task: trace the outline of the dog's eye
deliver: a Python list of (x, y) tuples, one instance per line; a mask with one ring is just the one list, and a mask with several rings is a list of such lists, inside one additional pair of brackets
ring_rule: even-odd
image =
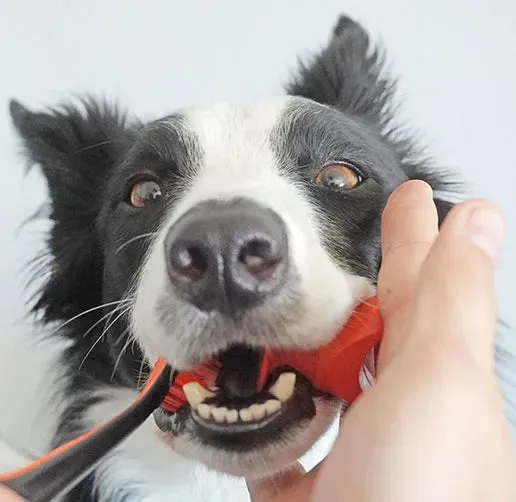
[(155, 201), (161, 197), (162, 193), (160, 185), (157, 182), (149, 180), (143, 180), (134, 184), (131, 190), (129, 200), (131, 205), (136, 208), (144, 208), (155, 202)]
[(324, 167), (317, 175), (315, 178), (315, 182), (326, 186), (333, 189), (343, 190), (347, 190), (355, 188), (363, 181), (363, 179), (359, 172), (351, 165), (347, 163), (334, 163)]

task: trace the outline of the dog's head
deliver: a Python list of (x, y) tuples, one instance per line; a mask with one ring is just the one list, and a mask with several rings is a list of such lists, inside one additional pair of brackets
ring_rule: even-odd
[[(84, 111), (72, 107), (36, 114), (13, 102), (10, 109), (31, 161), (42, 165), (51, 198), (50, 273), (35, 307), (47, 321), (70, 320), (65, 332), (74, 342), (72, 357), (94, 377), (136, 385), (141, 360), (150, 366), (160, 354), (176, 369), (187, 369), (215, 355), (222, 364), (214, 394), (190, 392), (189, 403), (172, 416), (158, 415), (155, 420), (170, 438), (172, 447), (217, 469), (241, 475), (275, 470), (301, 456), (328, 427), (340, 407), (334, 399), (316, 392), (300, 375), (279, 373), (270, 376), (266, 391), (255, 391), (262, 347), (313, 348), (328, 342), (362, 297), (373, 294), (380, 263), (380, 217), (388, 197), (397, 186), (411, 178), (425, 179), (438, 191), (446, 187), (443, 179), (420, 160), (411, 142), (395, 133), (392, 111), (393, 82), (383, 73), (381, 57), (371, 48), (365, 31), (345, 16), (338, 23), (329, 44), (310, 65), (304, 66), (284, 97), (265, 100), (240, 109), (223, 103), (185, 109), (149, 123), (132, 122), (109, 107), (86, 101)], [(436, 199), (442, 217), (450, 205)]]

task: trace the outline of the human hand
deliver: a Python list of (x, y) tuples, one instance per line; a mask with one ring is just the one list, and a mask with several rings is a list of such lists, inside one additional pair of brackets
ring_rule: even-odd
[(15, 493), (5, 487), (1, 485), (0, 486), (0, 502), (23, 502), (23, 499), (21, 498)]
[[(328, 458), (311, 472), (301, 477), (294, 469), (287, 477), (248, 484), (253, 502), (324, 501), (415, 501), (466, 502), (483, 501), (512, 502), (516, 495), (514, 483), (516, 468), (514, 447), (504, 415), (494, 370), (494, 338), (496, 323), (496, 306), (494, 284), (494, 264), (503, 235), (503, 223), (497, 210), (491, 203), (479, 200), (465, 202), (454, 208), (438, 232), (436, 211), (430, 188), (424, 182), (412, 181), (403, 185), (390, 197), (382, 221), (383, 261), (378, 284), (378, 298), (385, 324), (385, 330), (378, 363), (377, 383), (356, 401), (342, 421), (338, 438)], [(284, 487), (278, 491), (270, 489), (271, 484)]]

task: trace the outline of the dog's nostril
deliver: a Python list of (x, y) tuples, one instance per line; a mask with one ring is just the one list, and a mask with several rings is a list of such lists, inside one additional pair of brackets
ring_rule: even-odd
[(270, 242), (264, 239), (254, 239), (244, 245), (240, 251), (238, 259), (240, 263), (244, 266), (248, 273), (260, 280), (266, 280), (270, 277), (281, 260), (279, 258), (275, 252), (274, 247)]
[(280, 217), (271, 211), (247, 200), (225, 201), (214, 200), (200, 203), (180, 217), (168, 231), (164, 243), (166, 264), (171, 286), (175, 293), (199, 309), (206, 312), (217, 312), (236, 319), (242, 317), (246, 312), (278, 294), (288, 279), (289, 274), (288, 241), (286, 229)]
[(208, 262), (201, 248), (193, 246), (178, 248), (176, 252), (171, 254), (170, 259), (170, 264), (174, 271), (185, 279), (191, 281), (199, 280), (206, 271), (208, 267)]

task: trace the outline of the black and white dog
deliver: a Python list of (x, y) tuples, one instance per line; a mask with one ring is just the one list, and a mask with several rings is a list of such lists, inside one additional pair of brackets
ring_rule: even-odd
[(380, 262), (380, 217), (389, 194), (407, 179), (423, 179), (432, 185), (441, 220), (452, 205), (437, 195), (453, 188), (444, 172), (432, 166), (411, 139), (397, 127), (393, 99), (395, 83), (385, 72), (380, 51), (374, 50), (364, 29), (347, 17), (340, 18), (327, 47), (299, 71), (284, 97), (263, 100), (240, 109), (224, 103), (185, 109), (146, 124), (129, 118), (113, 107), (87, 99), (79, 107), (65, 106), (45, 112), (32, 112), (13, 100), (10, 111), (30, 162), (39, 165), (47, 181), (51, 205), (47, 260), (42, 260), (39, 275), (45, 281), (32, 309), (47, 326), (61, 325), (55, 335), (68, 341), (60, 362), (60, 402), (64, 403), (55, 437), (49, 439), (49, 447), (58, 445), (113, 415), (131, 401), (158, 355), (164, 356), (175, 369), (186, 369), (213, 355), (222, 363), (215, 395), (189, 395), (189, 404), (173, 415), (156, 414), (67, 498), (72, 501), (126, 501), (211, 500), (209, 494), (196, 495), (191, 474), (192, 465), (236, 476), (262, 476), (283, 469), (308, 451), (340, 412), (342, 403), (317, 393), (300, 375), (270, 378), (274, 393), (256, 393), (257, 370), (263, 346), (311, 348), (327, 343), (361, 299), (374, 293)]

